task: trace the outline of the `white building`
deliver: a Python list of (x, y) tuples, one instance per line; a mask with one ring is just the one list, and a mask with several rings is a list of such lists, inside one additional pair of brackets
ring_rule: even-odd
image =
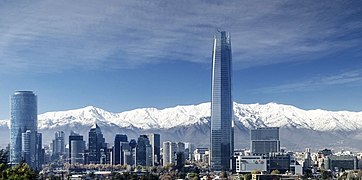
[(267, 159), (266, 159), (262, 156), (237, 156), (236, 159), (236, 172), (243, 173), (249, 173), (255, 170), (262, 172), (267, 171)]

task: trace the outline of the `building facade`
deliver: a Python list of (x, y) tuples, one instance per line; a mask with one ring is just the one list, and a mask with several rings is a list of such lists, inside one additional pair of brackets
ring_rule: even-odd
[(358, 168), (358, 160), (356, 156), (350, 155), (343, 155), (339, 156), (335, 155), (330, 155), (326, 157), (324, 161), (324, 167), (325, 169), (329, 169), (333, 171), (340, 171), (342, 172), (346, 170), (357, 170)]
[(261, 127), (263, 128), (251, 129), (250, 131), (251, 151), (253, 155), (264, 155), (273, 152), (280, 152), (279, 128), (280, 127)]
[(97, 124), (96, 122), (94, 125), (95, 126), (92, 126), (89, 132), (89, 139), (88, 143), (89, 145), (88, 152), (89, 150), (88, 160), (90, 164), (100, 164), (101, 153), (101, 149), (103, 149), (104, 152), (107, 148), (106, 143), (100, 128)]
[(140, 135), (140, 136), (137, 141), (136, 154), (136, 165), (145, 166), (152, 166), (152, 146), (151, 146), (148, 138), (147, 135)]
[(212, 79), (211, 112), (211, 134), (210, 138), (211, 150), (211, 169), (217, 171), (226, 170), (230, 170), (230, 163), (232, 155), (234, 141), (233, 138), (233, 105), (231, 91), (232, 66), (231, 41), (229, 33), (221, 31), (214, 37), (212, 57)]
[(267, 170), (267, 160), (265, 157), (261, 156), (244, 156), (240, 155), (236, 157), (236, 172), (239, 173), (250, 173), (255, 170), (262, 172), (266, 172)]
[(84, 163), (84, 157), (85, 145), (85, 141), (83, 141), (83, 136), (80, 135), (73, 132), (72, 131), (69, 137), (69, 163), (73, 164), (77, 163), (82, 164)]
[[(37, 96), (31, 91), (16, 91), (10, 98), (10, 147), (10, 164), (17, 164), (24, 160), (29, 164), (32, 168), (37, 169), (38, 161), (37, 163), (38, 158), (37, 147), (40, 145), (37, 145)], [(31, 143), (24, 145), (21, 144), (26, 141)], [(25, 132), (24, 137), (29, 138), (23, 140), (22, 136)], [(23, 157), (23, 152), (28, 156), (30, 157)], [(29, 131), (29, 133), (26, 132)]]
[(114, 144), (113, 155), (113, 159), (112, 164), (116, 164), (114, 165), (120, 164), (124, 165), (124, 156), (123, 145), (124, 143), (128, 144), (128, 140), (127, 135), (123, 134), (117, 134), (115, 137)]
[(161, 147), (160, 140), (160, 134), (150, 133), (152, 134), (148, 134), (148, 138), (152, 147), (152, 164), (156, 166), (160, 164), (160, 145)]
[(63, 131), (57, 131), (56, 133), (55, 131), (55, 136), (52, 142), (52, 159), (59, 159), (59, 157), (65, 154), (65, 135)]

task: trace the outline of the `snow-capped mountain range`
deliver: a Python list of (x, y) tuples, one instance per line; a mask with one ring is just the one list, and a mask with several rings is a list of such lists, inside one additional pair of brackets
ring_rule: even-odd
[[(209, 135), (210, 113), (210, 103), (203, 103), (196, 105), (178, 106), (164, 109), (148, 108), (144, 108), (118, 113), (112, 113), (96, 107), (90, 106), (80, 109), (45, 113), (38, 116), (38, 126), (40, 132), (46, 132), (51, 134), (58, 130), (67, 130), (74, 129), (87, 134), (87, 130), (96, 122), (106, 128), (101, 131), (108, 132), (111, 140), (113, 133), (129, 133), (135, 136), (139, 133), (153, 132), (154, 131), (165, 135), (162, 139), (174, 139), (178, 140), (191, 134), (205, 138)], [(281, 134), (283, 140), (283, 131), (288, 138), (284, 136), (286, 141), (292, 142), (295, 140), (290, 138), (298, 135), (298, 131), (302, 137), (304, 132), (309, 132), (310, 136), (314, 132), (320, 135), (321, 140), (330, 136), (336, 138), (336, 141), (345, 141), (350, 137), (353, 139), (362, 139), (359, 131), (362, 131), (362, 112), (335, 111), (317, 110), (303, 110), (293, 106), (273, 103), (263, 104), (244, 104), (234, 103), (234, 117), (235, 125), (237, 129), (235, 133), (240, 135), (241, 139), (248, 139), (248, 129), (258, 127), (282, 127)], [(4, 129), (9, 126), (9, 120), (0, 120), (0, 126)], [(204, 139), (202, 144), (208, 144), (208, 140)], [(335, 143), (326, 141), (326, 143)], [(53, 138), (53, 135), (48, 136)], [(248, 142), (243, 143), (248, 145)], [(300, 142), (293, 142), (296, 144)], [(193, 140), (192, 136), (189, 137)]]

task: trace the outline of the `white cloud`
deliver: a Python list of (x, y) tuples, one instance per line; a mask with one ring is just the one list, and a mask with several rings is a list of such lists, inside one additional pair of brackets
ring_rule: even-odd
[(352, 70), (341, 72), (336, 74), (332, 74), (327, 76), (321, 76), (310, 79), (305, 81), (290, 83), (283, 84), (259, 89), (253, 90), (254, 92), (263, 93), (276, 93), (295, 92), (312, 91), (329, 87), (337, 85), (339, 85), (360, 86), (362, 82), (362, 69), (358, 69), (356, 70)]
[(217, 27), (232, 32), (233, 59), (236, 64), (245, 67), (310, 59), (361, 45), (361, 36), (348, 38), (362, 29), (361, 20), (353, 17), (361, 11), (359, 7), (349, 2), (330, 1), (326, 2), (270, 1), (193, 1), (189, 0), (179, 1), (42, 1), (21, 4), (0, 0), (0, 62), (2, 69), (43, 70), (44, 68), (58, 70), (73, 68), (129, 68), (151, 63), (157, 63), (171, 61), (187, 61), (201, 63), (210, 63), (212, 37)]

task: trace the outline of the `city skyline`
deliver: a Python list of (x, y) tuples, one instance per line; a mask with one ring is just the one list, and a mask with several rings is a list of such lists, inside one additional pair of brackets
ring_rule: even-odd
[(317, 109), (361, 111), (362, 70), (361, 51), (362, 37), (361, 12), (362, 2), (356, 1), (342, 2), (338, 1), (302, 2), (279, 1), (267, 2), (232, 1), (228, 3), (215, 1), (179, 2), (153, 2), (113, 1), (108, 4), (94, 2), (90, 3), (65, 1), (55, 3), (43, 2), (24, 4), (20, 8), (16, 3), (0, 2), (0, 20), (3, 24), (0, 28), (0, 77), (0, 119), (9, 119), (9, 95), (18, 90), (32, 90), (39, 95), (39, 113), (73, 109), (92, 105), (115, 112), (119, 112), (144, 107), (166, 108), (178, 105), (197, 104), (209, 101), (211, 58), (210, 53), (212, 36), (218, 28), (229, 31), (233, 37), (234, 77), (233, 96), (235, 101), (241, 103), (263, 103), (274, 102), (293, 105), (305, 109)]

